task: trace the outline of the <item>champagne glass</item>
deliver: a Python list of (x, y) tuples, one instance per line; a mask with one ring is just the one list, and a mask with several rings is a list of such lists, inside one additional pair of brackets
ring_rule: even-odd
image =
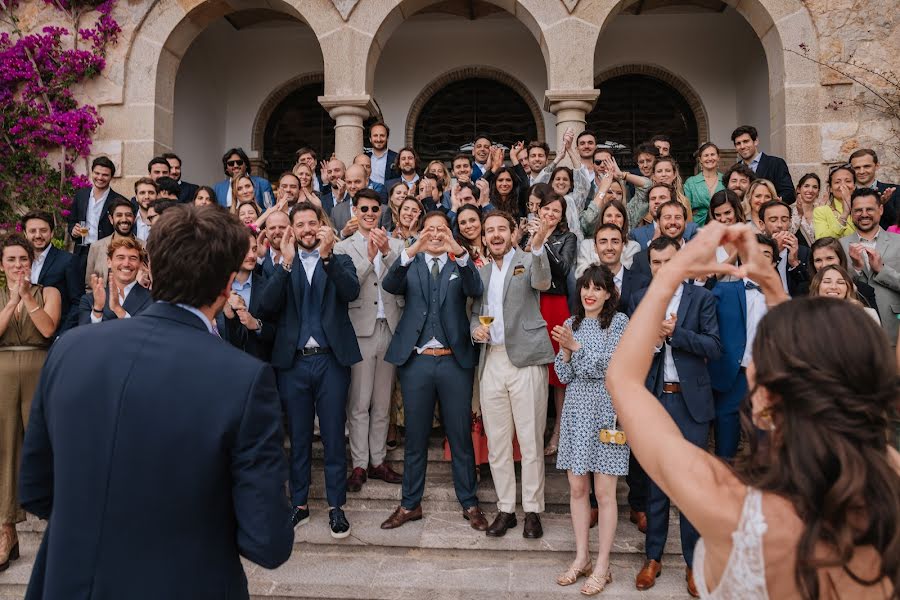
[(80, 238), (79, 245), (85, 246), (87, 243), (86, 237), (88, 236), (90, 230), (89, 229), (87, 221), (79, 221), (77, 224), (80, 234)]
[[(495, 312), (493, 308), (490, 304), (483, 304), (480, 311), (479, 320), (480, 324), (489, 328), (492, 324), (495, 318)], [(479, 343), (490, 343), (490, 332), (489, 334), (489, 339)]]

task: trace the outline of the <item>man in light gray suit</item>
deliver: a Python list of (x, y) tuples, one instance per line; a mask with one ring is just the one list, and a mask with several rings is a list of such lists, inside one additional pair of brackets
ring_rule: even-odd
[(859, 188), (853, 191), (851, 198), (851, 216), (856, 229), (855, 233), (841, 238), (840, 242), (850, 259), (855, 278), (869, 284), (874, 288), (877, 306), (882, 325), (885, 330), (892, 345), (896, 346), (898, 333), (898, 312), (900, 305), (900, 236), (883, 230), (879, 224), (883, 210), (877, 191), (870, 188)]
[(346, 239), (353, 235), (359, 227), (358, 218), (353, 200), (360, 191), (366, 188), (367, 176), (363, 167), (359, 165), (353, 165), (346, 169), (344, 181), (338, 192), (340, 196), (331, 212), (331, 217), (334, 227), (340, 234), (341, 239)]
[[(513, 244), (513, 235), (516, 225), (512, 215), (499, 211), (491, 211), (483, 219), (484, 238), (493, 261), (479, 270), (485, 288), (482, 298), (474, 303), (471, 327), (473, 340), (488, 343), (481, 354), (478, 370), (483, 421), (488, 439), (490, 468), (498, 497), (498, 515), (486, 532), (487, 536), (498, 537), (516, 525), (516, 485), (512, 446), (514, 433), (521, 449), (522, 505), (526, 514), (523, 537), (540, 538), (543, 534), (539, 516), (544, 510), (544, 468), (543, 439), (546, 420), (548, 384), (548, 363), (553, 362), (555, 356), (540, 308), (540, 292), (549, 289), (551, 282), (550, 265), (542, 244), (554, 227), (543, 221), (532, 237), (532, 253), (525, 253)], [(494, 318), (490, 326), (481, 325), (479, 318), (482, 314)]]
[(371, 189), (358, 190), (352, 201), (357, 216), (358, 230), (335, 246), (334, 253), (347, 255), (352, 259), (360, 285), (360, 296), (348, 305), (348, 313), (358, 340), (362, 361), (351, 366), (347, 410), (352, 464), (353, 468), (347, 483), (348, 492), (359, 492), (368, 476), (394, 484), (402, 483), (402, 477), (391, 469), (385, 462), (390, 400), (394, 381), (395, 365), (384, 361), (384, 357), (402, 313), (401, 303), (403, 299), (382, 289), (381, 282), (404, 247), (403, 241), (389, 237), (385, 230), (378, 228), (381, 206), (379, 194)]

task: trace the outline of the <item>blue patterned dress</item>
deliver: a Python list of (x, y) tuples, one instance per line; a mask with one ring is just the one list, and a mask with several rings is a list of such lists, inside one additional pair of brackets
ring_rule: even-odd
[[(627, 475), (630, 450), (628, 446), (600, 442), (599, 431), (604, 428), (612, 428), (615, 416), (610, 397), (605, 384), (606, 373), (609, 363), (628, 322), (628, 318), (623, 313), (615, 313), (609, 328), (603, 329), (597, 319), (584, 318), (578, 330), (574, 332), (574, 337), (582, 346), (578, 352), (573, 353), (570, 361), (566, 364), (561, 350), (556, 356), (555, 369), (561, 381), (567, 385), (561, 419), (557, 464), (558, 469), (571, 470), (574, 474), (599, 473), (617, 476)], [(570, 328), (575, 317), (570, 317), (565, 323)]]

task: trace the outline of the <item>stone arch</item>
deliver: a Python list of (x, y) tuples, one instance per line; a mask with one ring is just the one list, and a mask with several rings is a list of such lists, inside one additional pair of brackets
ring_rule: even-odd
[(698, 137), (701, 143), (708, 141), (710, 131), (708, 113), (699, 95), (689, 83), (670, 71), (659, 66), (647, 64), (627, 64), (608, 69), (597, 75), (595, 79), (595, 87), (599, 88), (600, 84), (608, 80), (621, 75), (645, 75), (659, 80), (669, 85), (682, 95), (692, 110), (697, 123)]
[(405, 146), (412, 146), (415, 127), (423, 109), (429, 100), (444, 87), (451, 83), (471, 78), (480, 78), (494, 80), (507, 86), (519, 95), (528, 105), (536, 124), (538, 140), (545, 141), (545, 127), (543, 115), (540, 106), (527, 87), (518, 80), (507, 73), (491, 67), (481, 66), (466, 66), (449, 71), (439, 76), (423, 88), (410, 107), (405, 126)]
[(280, 85), (268, 95), (259, 108), (252, 127), (251, 144), (251, 149), (262, 155), (264, 148), (264, 136), (267, 124), (278, 105), (292, 93), (301, 88), (311, 84), (324, 83), (324, 72), (314, 72), (301, 75), (290, 79)]

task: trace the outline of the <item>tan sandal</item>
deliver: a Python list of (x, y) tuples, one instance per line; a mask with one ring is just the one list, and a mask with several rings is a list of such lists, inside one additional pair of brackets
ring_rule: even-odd
[(612, 582), (612, 576), (610, 571), (608, 571), (602, 580), (598, 578), (596, 574), (592, 573), (587, 579), (581, 589), (581, 594), (587, 596), (593, 596), (601, 593), (605, 589), (606, 585)]
[(561, 586), (568, 586), (573, 584), (581, 577), (591, 575), (593, 568), (590, 560), (585, 567), (578, 569), (574, 566), (570, 567), (567, 571), (559, 575), (556, 580), (556, 583)]
[(549, 440), (547, 445), (544, 450), (544, 456), (551, 456), (557, 453), (558, 449), (559, 439), (559, 434), (554, 433)]

